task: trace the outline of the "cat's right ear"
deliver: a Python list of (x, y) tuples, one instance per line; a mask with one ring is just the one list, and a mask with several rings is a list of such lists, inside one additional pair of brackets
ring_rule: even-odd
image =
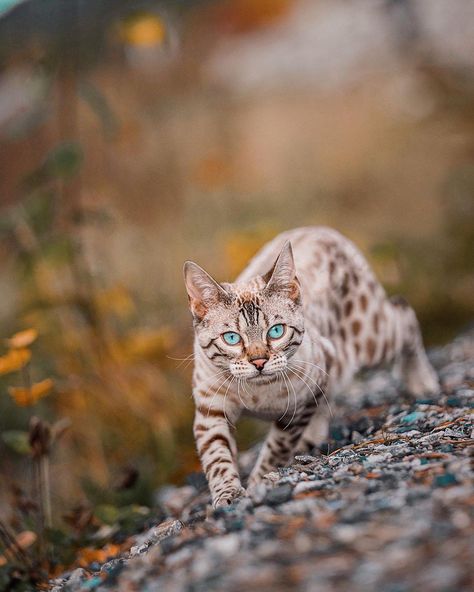
[(300, 301), (300, 285), (296, 276), (296, 269), (291, 245), (290, 241), (286, 241), (282, 248), (274, 265), (266, 275), (262, 276), (266, 284), (265, 290), (269, 293), (274, 292), (281, 292), (286, 293), (289, 298), (296, 302)]
[(207, 272), (194, 262), (190, 261), (185, 261), (183, 270), (185, 283), (189, 299), (189, 304), (191, 312), (196, 319), (201, 320), (205, 315), (211, 306), (221, 300), (225, 300), (229, 299), (229, 295)]

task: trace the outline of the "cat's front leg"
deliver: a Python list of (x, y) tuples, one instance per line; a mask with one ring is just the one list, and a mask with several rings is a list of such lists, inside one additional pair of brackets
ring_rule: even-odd
[(262, 479), (264, 475), (276, 468), (285, 466), (291, 457), (300, 438), (304, 430), (315, 412), (315, 406), (312, 402), (302, 406), (297, 410), (293, 418), (289, 415), (276, 420), (272, 425), (260, 452), (255, 465), (250, 475), (247, 488), (250, 492)]
[(228, 419), (230, 410), (226, 410), (227, 418), (223, 410), (197, 405), (194, 423), (194, 435), (197, 449), (210, 489), (213, 506), (216, 507), (228, 505), (235, 499), (245, 494), (240, 479), (236, 462), (236, 445), (230, 427)]

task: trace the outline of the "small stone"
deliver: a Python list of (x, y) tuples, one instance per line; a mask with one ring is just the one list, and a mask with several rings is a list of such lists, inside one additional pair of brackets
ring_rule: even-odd
[(279, 472), (275, 471), (268, 472), (270, 473), (265, 474), (263, 478), (265, 483), (267, 483), (271, 484), (276, 483), (280, 480), (281, 476)]
[(319, 460), (315, 457), (310, 455), (299, 455), (295, 456), (295, 461), (299, 464), (303, 465), (307, 465), (312, 464), (318, 461)]
[(460, 398), (452, 396), (453, 397), (448, 397), (446, 400), (446, 404), (447, 406), (456, 407), (462, 407), (463, 405), (463, 403)]
[(180, 520), (169, 519), (156, 526), (155, 526), (136, 538), (136, 545), (132, 546), (130, 553), (131, 556), (139, 555), (147, 551), (149, 547), (156, 544), (171, 535), (176, 534), (182, 530), (184, 526)]
[(300, 482), (295, 486), (294, 491), (294, 495), (301, 493), (310, 491), (323, 489), (326, 483), (325, 481), (321, 480), (314, 480), (310, 481), (306, 481)]
[(446, 453), (450, 453), (454, 450), (454, 446), (451, 444), (444, 444), (438, 449), (442, 452)]
[(458, 483), (458, 481), (455, 475), (451, 473), (445, 473), (442, 475), (438, 475), (435, 477), (434, 484), (435, 487), (447, 487), (455, 485), (459, 484)]
[(81, 588), (84, 590), (92, 590), (96, 588), (102, 583), (102, 579), (97, 576), (95, 576), (91, 578), (82, 583)]
[(411, 413), (410, 413), (401, 419), (402, 422), (406, 424), (411, 424), (416, 422), (426, 417), (426, 413), (419, 411), (415, 411)]
[(87, 576), (87, 572), (82, 568), (76, 568), (71, 574), (68, 580), (68, 586), (72, 586), (70, 587), (73, 588), (78, 585), (82, 583), (82, 582)]
[(389, 453), (382, 453), (380, 454), (372, 454), (367, 457), (364, 462), (368, 464), (373, 464), (371, 465), (382, 463), (387, 461), (393, 456)]
[(235, 533), (231, 533), (217, 538), (209, 539), (206, 544), (207, 548), (220, 555), (225, 557), (234, 555), (239, 549), (240, 545), (240, 540), (239, 535)]
[(268, 491), (264, 499), (264, 502), (272, 506), (281, 504), (291, 499), (293, 491), (293, 486), (288, 483), (284, 484), (276, 487)]

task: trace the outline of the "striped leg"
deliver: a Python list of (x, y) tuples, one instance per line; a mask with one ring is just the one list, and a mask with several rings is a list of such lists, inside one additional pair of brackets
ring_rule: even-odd
[(313, 400), (297, 410), (293, 419), (291, 419), (291, 414), (275, 421), (272, 425), (249, 478), (248, 487), (250, 489), (262, 480), (263, 476), (276, 468), (285, 466), (295, 450), (303, 432), (314, 414), (316, 408)]
[(229, 424), (223, 412), (217, 409), (210, 410), (206, 408), (197, 407), (194, 422), (194, 435), (198, 452), (209, 486), (214, 507), (230, 504), (232, 500), (246, 493), (241, 485), (236, 462), (236, 444), (230, 430)]

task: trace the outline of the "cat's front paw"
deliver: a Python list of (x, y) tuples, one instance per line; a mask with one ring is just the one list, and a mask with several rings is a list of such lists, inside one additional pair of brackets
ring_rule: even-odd
[(242, 487), (238, 487), (225, 490), (213, 499), (213, 505), (214, 509), (227, 506), (247, 495), (246, 490)]

